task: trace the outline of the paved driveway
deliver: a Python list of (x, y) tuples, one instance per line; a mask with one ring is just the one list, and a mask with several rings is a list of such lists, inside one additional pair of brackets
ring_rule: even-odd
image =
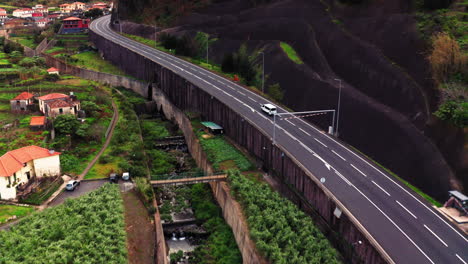
[(56, 197), (49, 205), (49, 207), (54, 206), (61, 204), (68, 198), (76, 198), (85, 194), (100, 187), (105, 183), (109, 181), (106, 179), (102, 179), (104, 180), (85, 181), (81, 181), (81, 182), (80, 186), (73, 191), (67, 191), (65, 190)]

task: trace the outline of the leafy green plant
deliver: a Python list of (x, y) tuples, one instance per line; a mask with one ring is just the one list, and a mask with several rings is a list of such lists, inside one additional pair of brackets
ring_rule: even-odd
[(241, 204), (244, 212), (247, 216), (247, 220), (251, 237), (254, 241), (257, 247), (271, 263), (339, 263), (336, 252), (325, 237), (314, 224), (311, 219), (300, 210), (290, 201), (282, 197), (276, 192), (272, 191), (268, 185), (247, 179), (237, 171), (228, 171), (228, 178), (232, 193)]
[(66, 200), (64, 204), (29, 216), (26, 221), (22, 221), (7, 231), (0, 232), (2, 263), (35, 263), (39, 260), (44, 263), (127, 263), (126, 236), (123, 215), (123, 206), (118, 185), (107, 184), (102, 187), (79, 198)]

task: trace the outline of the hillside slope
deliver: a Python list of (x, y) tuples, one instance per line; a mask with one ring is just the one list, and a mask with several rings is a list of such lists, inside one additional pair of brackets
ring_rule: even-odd
[[(343, 80), (339, 137), (404, 178), (440, 200), (446, 200), (447, 190), (453, 188), (463, 189), (459, 179), (455, 178), (454, 167), (458, 175), (463, 175), (467, 168), (463, 163), (463, 131), (442, 125), (434, 121), (431, 114), (435, 109), (439, 95), (432, 82), (425, 58), (421, 53), (425, 47), (418, 35), (414, 18), (408, 12), (412, 7), (404, 0), (388, 0), (358, 8), (339, 4), (332, 0), (325, 1), (313, 0), (292, 0), (262, 1), (269, 3), (255, 6), (253, 0), (219, 0), (209, 4), (204, 1), (174, 1), (170, 4), (163, 0), (129, 0), (118, 3), (118, 13), (113, 13), (114, 19), (127, 19), (159, 25), (158, 29), (177, 35), (194, 35), (198, 32), (205, 32), (218, 39), (210, 47), (210, 59), (220, 64), (226, 53), (237, 51), (241, 43), (246, 43), (250, 50), (263, 49), (265, 53), (265, 72), (269, 76), (267, 84), (279, 83), (285, 91), (283, 103), (296, 111), (336, 108), (339, 84), (335, 79)], [(153, 37), (153, 28), (128, 23), (123, 25), (126, 32), (147, 37)], [(289, 59), (280, 46), (281, 41), (291, 45), (304, 63), (298, 64)], [(156, 19), (147, 13), (146, 9), (162, 8)], [(329, 123), (319, 119), (310, 120), (325, 129)], [(444, 139), (440, 141), (429, 139), (425, 134)], [(136, 14), (143, 14), (136, 20)]]

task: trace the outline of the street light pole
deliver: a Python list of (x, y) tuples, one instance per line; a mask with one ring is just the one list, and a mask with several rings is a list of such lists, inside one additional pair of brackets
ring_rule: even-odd
[(206, 63), (209, 64), (209, 56), (208, 58), (209, 54), (209, 35), (207, 32), (206, 34), (207, 39), (206, 42), (207, 40), (206, 45)]
[(339, 122), (340, 111), (341, 95), (342, 82), (341, 79), (333, 79), (339, 81), (339, 91), (338, 102), (337, 111), (337, 115), (336, 130), (335, 135), (338, 136)]
[(264, 93), (264, 52), (260, 52), (262, 55), (262, 93)]

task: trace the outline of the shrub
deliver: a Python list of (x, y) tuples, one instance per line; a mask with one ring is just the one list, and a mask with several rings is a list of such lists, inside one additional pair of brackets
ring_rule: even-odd
[(468, 57), (461, 50), (457, 41), (452, 38), (445, 32), (435, 34), (432, 38), (433, 48), (429, 58), (428, 58), (431, 66), (434, 79), (440, 83), (447, 82), (451, 78), (457, 73), (461, 72), (462, 70), (466, 71), (466, 67), (468, 67)]
[(275, 100), (279, 102), (280, 102), (283, 100), (284, 96), (284, 91), (283, 91), (278, 83), (272, 85), (271, 86), (270, 84), (267, 90), (267, 93)]
[(112, 161), (112, 157), (108, 155), (102, 155), (99, 159), (99, 163), (102, 164), (106, 164)]
[(267, 184), (255, 182), (246, 178), (237, 171), (228, 171), (228, 177), (232, 192), (236, 198), (241, 203), (243, 211), (246, 215), (249, 228), (250, 234), (257, 247), (271, 263), (339, 263), (336, 252), (331, 246), (328, 241), (313, 223), (309, 216), (306, 215), (288, 200), (282, 197), (276, 192), (272, 191)]
[(468, 102), (464, 101), (447, 101), (440, 106), (438, 110), (433, 114), (443, 120), (448, 121), (461, 128), (468, 127)]

